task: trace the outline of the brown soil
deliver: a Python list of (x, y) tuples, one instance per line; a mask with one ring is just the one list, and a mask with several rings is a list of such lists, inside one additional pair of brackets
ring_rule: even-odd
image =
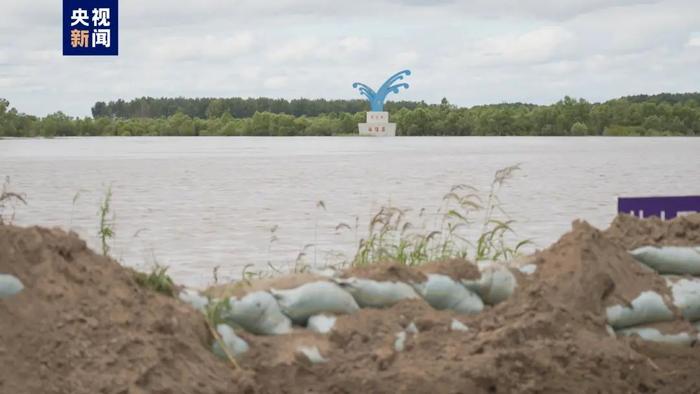
[[(405, 301), (387, 309), (364, 309), (350, 316), (339, 316), (334, 330), (326, 336), (299, 329), (290, 335), (266, 337), (240, 333), (252, 349), (238, 360), (245, 372), (235, 372), (208, 353), (202, 318), (175, 302), (136, 287), (129, 272), (110, 260), (92, 254), (77, 238), (49, 230), (6, 228), (0, 230), (0, 272), (16, 273), (28, 288), (15, 298), (0, 301), (2, 349), (0, 377), (0, 392), (70, 392), (81, 393), (120, 392), (237, 392), (247, 389), (268, 393), (512, 393), (633, 393), (642, 392), (683, 393), (700, 392), (700, 349), (649, 343), (637, 338), (612, 338), (605, 329), (605, 306), (634, 299), (641, 291), (653, 289), (667, 295), (663, 279), (626, 255), (631, 241), (623, 235), (643, 232), (624, 227), (641, 225), (651, 233), (665, 233), (657, 242), (680, 244), (700, 236), (697, 229), (687, 228), (684, 234), (667, 229), (687, 225), (673, 222), (698, 220), (697, 216), (666, 223), (650, 224), (620, 218), (604, 233), (583, 222), (574, 222), (572, 230), (550, 247), (529, 260), (538, 266), (536, 273), (520, 281), (517, 293), (508, 300), (477, 315), (468, 316), (434, 310), (423, 302)], [(409, 272), (388, 265), (345, 273), (380, 279)], [(327, 362), (313, 365), (295, 352), (299, 345), (316, 346)], [(407, 335), (405, 350), (397, 353), (393, 347), (397, 332), (414, 322), (420, 333)], [(440, 262), (415, 272), (439, 272), (458, 277), (472, 273), (444, 270), (457, 262)], [(692, 328), (681, 320), (657, 325), (670, 333)], [(453, 317), (470, 327), (468, 332), (449, 330)], [(85, 320), (66, 320), (78, 314)]]
[(210, 337), (203, 316), (178, 301), (139, 287), (133, 280), (133, 271), (124, 268), (113, 260), (95, 254), (74, 234), (34, 227), (25, 229), (0, 225), (0, 272), (16, 275), (24, 284), (26, 288), (14, 297), (0, 301), (0, 393), (64, 393), (68, 394), (125, 393), (225, 393), (256, 389), (248, 373), (236, 373), (209, 351)]
[[(637, 338), (613, 338), (606, 332), (604, 312), (606, 305), (633, 300), (643, 290), (653, 289), (664, 294), (668, 292), (661, 277), (645, 269), (627, 255), (624, 249), (584, 222), (574, 222), (572, 231), (551, 247), (530, 259), (540, 267), (530, 279), (521, 281), (517, 294), (508, 301), (474, 316), (461, 316), (445, 311), (435, 311), (424, 303), (415, 301), (403, 302), (386, 310), (364, 309), (353, 315), (340, 317), (331, 335), (292, 334), (293, 341), (316, 343), (328, 362), (311, 366), (298, 362), (276, 364), (268, 360), (282, 357), (272, 349), (284, 348), (288, 353), (283, 359), (292, 360), (295, 347), (288, 347), (289, 337), (258, 337), (246, 335), (253, 351), (241, 361), (255, 370), (267, 390), (289, 392), (371, 392), (375, 393), (462, 392), (486, 393), (535, 392), (559, 393), (566, 392), (657, 392), (684, 393), (700, 391), (700, 377), (694, 372), (700, 357), (698, 348), (681, 348), (644, 342)], [(413, 321), (420, 330), (419, 335), (408, 335), (405, 352), (398, 353), (393, 350), (394, 336)], [(665, 332), (678, 332), (693, 329), (687, 322), (677, 321), (658, 325)], [(449, 331), (449, 324), (454, 317), (471, 328), (469, 332)]]
[(609, 228), (605, 232), (606, 237), (629, 250), (648, 245), (661, 246), (700, 246), (700, 214), (684, 215), (669, 221), (663, 221), (656, 217), (642, 219), (629, 215), (620, 215), (616, 217)]
[(584, 222), (575, 221), (573, 225), (573, 231), (564, 235), (560, 240), (549, 248), (537, 254), (539, 267), (535, 274), (538, 278), (536, 285), (549, 293), (556, 293), (550, 297), (572, 304), (581, 311), (589, 311), (603, 316), (602, 307), (612, 304), (629, 303), (645, 290), (652, 290), (669, 297), (670, 292), (663, 278), (635, 261), (626, 250), (604, 236), (604, 234)]
[(420, 283), (427, 280), (427, 274), (442, 274), (450, 277), (455, 280), (466, 279), (479, 279), (480, 273), (476, 265), (464, 259), (449, 259), (432, 262), (416, 267), (409, 267), (400, 263), (388, 262), (350, 268), (344, 271), (340, 276), (345, 278), (350, 277), (356, 277), (381, 281), (401, 281), (411, 283)]
[(354, 277), (376, 280), (377, 281), (401, 281), (409, 283), (419, 283), (423, 282), (427, 279), (425, 275), (418, 271), (400, 263), (385, 262), (383, 263), (354, 267), (343, 272), (340, 276), (345, 278)]
[(277, 277), (246, 281), (241, 281), (233, 283), (217, 285), (208, 288), (204, 293), (208, 296), (219, 299), (231, 297), (242, 297), (249, 293), (271, 289), (282, 290), (295, 288), (307, 283), (318, 281), (326, 281), (330, 279), (324, 277), (307, 273), (293, 274)]
[(481, 275), (476, 265), (463, 259), (451, 259), (447, 260), (443, 260), (426, 264), (417, 268), (419, 271), (425, 274), (442, 274), (448, 276), (457, 281), (464, 279), (478, 279)]

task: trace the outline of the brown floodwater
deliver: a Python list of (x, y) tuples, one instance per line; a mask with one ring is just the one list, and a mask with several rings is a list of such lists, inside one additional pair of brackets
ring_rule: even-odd
[[(435, 213), (452, 184), (471, 184), (486, 193), (496, 169), (519, 163), (521, 168), (499, 192), (503, 210), (515, 222), (513, 240), (530, 238), (536, 247), (546, 247), (569, 229), (572, 219), (583, 218), (595, 226), (606, 227), (616, 213), (616, 196), (671, 195), (700, 194), (700, 138), (648, 138), (438, 137), (366, 138), (343, 137), (255, 138), (101, 137), (95, 138), (17, 139), (0, 140), (0, 177), (10, 176), (13, 190), (26, 193), (28, 205), (15, 208), (15, 224), (57, 226), (75, 231), (98, 250), (98, 208), (107, 188), (112, 184), (112, 206), (116, 216), (112, 255), (127, 265), (144, 268), (156, 261), (168, 265), (176, 281), (200, 287), (211, 282), (213, 268), (219, 266), (219, 280), (237, 279), (247, 264), (254, 270), (292, 266), (302, 250), (304, 263), (320, 265), (351, 259), (372, 215), (383, 205), (412, 209), (409, 219), (417, 226), (434, 227), (439, 220)], [(475, 224), (465, 235), (474, 237), (481, 227)], [(341, 222), (351, 227), (335, 230)]]

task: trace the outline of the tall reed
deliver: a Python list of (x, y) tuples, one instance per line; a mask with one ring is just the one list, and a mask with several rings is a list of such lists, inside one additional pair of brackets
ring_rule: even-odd
[[(14, 221), (15, 215), (15, 211), (17, 204), (21, 204), (26, 205), (26, 198), (24, 194), (11, 191), (11, 186), (10, 177), (7, 176), (2, 186), (0, 193), (0, 225), (5, 224), (10, 224)], [(7, 215), (6, 212), (9, 208), (11, 214)]]
[(109, 241), (115, 236), (114, 226), (115, 222), (115, 215), (111, 210), (112, 188), (110, 184), (101, 203), (98, 211), (99, 223), (98, 236), (101, 242), (102, 254), (106, 256), (109, 255), (110, 247)]
[[(440, 207), (436, 213), (437, 222), (430, 226), (425, 223), (426, 209), (419, 210), (418, 219), (424, 219), (424, 224), (418, 228), (409, 218), (410, 210), (405, 210), (390, 206), (383, 206), (370, 220), (367, 235), (358, 242), (357, 250), (352, 261), (352, 265), (365, 265), (377, 262), (390, 260), (412, 266), (447, 258), (469, 258), (476, 261), (485, 260), (507, 260), (518, 254), (522, 247), (529, 244), (530, 240), (522, 240), (511, 246), (506, 240), (507, 235), (514, 233), (512, 220), (498, 218), (507, 216), (498, 197), (501, 188), (520, 167), (516, 165), (497, 170), (485, 199), (481, 197), (478, 190), (471, 186), (462, 184), (453, 186), (448, 193), (443, 196)], [(468, 230), (478, 223), (476, 217), (483, 213), (481, 221), (481, 231), (475, 241), (468, 240)], [(346, 225), (341, 228), (350, 228)]]

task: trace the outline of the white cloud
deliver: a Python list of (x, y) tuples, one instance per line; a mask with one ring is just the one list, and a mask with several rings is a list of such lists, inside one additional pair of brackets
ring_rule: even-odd
[(288, 81), (287, 77), (281, 76), (276, 76), (265, 79), (263, 86), (267, 89), (278, 89), (282, 88), (286, 86)]
[(691, 36), (686, 44), (687, 46), (692, 47), (700, 47), (700, 34), (696, 33), (695, 34)]
[(342, 51), (350, 53), (367, 51), (371, 48), (371, 44), (370, 40), (364, 37), (347, 37), (340, 40), (339, 47)]
[(168, 37), (152, 40), (148, 42), (148, 47), (154, 48), (151, 50), (144, 48), (153, 59), (167, 61), (192, 60), (207, 62), (209, 60), (226, 59), (243, 54), (251, 49), (254, 40), (253, 35), (249, 32), (241, 32), (230, 36), (222, 36), (206, 35), (202, 37), (191, 36), (179, 37)]
[(236, 69), (238, 70), (238, 74), (244, 79), (249, 80), (257, 80), (259, 77), (261, 73), (261, 67), (259, 66), (243, 66)]
[(395, 64), (402, 65), (409, 65), (413, 64), (419, 60), (419, 53), (414, 50), (407, 51), (401, 52), (395, 55)]
[(292, 61), (297, 62), (307, 62), (313, 60), (338, 61), (347, 60), (358, 54), (367, 53), (371, 47), (371, 43), (369, 39), (363, 37), (349, 36), (351, 37), (331, 38), (322, 39), (317, 37), (310, 37), (298, 38), (283, 42), (279, 44), (274, 43), (270, 44), (272, 47), (267, 54), (268, 59), (275, 62), (284, 63)]
[[(214, 0), (150, 1), (122, 0), (120, 4), (120, 56), (116, 58), (70, 58), (61, 56), (60, 1), (38, 0), (31, 2), (10, 1), (0, 15), (0, 93), (22, 112), (44, 114), (60, 110), (75, 115), (87, 115), (94, 101), (144, 96), (248, 96), (352, 98), (360, 96), (349, 86), (356, 80), (376, 85), (401, 68), (411, 67), (410, 88), (394, 98), (438, 102), (443, 96), (459, 106), (508, 101), (554, 102), (566, 94), (598, 101), (626, 94), (699, 90), (700, 46), (700, 3), (696, 0), (360, 0), (334, 3), (326, 0)], [(33, 28), (18, 36), (16, 28), (31, 18)]]
[(319, 41), (314, 38), (309, 38), (305, 39), (298, 39), (284, 43), (278, 46), (274, 46), (268, 53), (269, 59), (277, 62), (294, 61), (299, 61), (309, 57), (318, 49)]
[(506, 64), (541, 63), (550, 60), (558, 54), (567, 42), (571, 41), (573, 34), (562, 27), (552, 26), (546, 26), (518, 35), (499, 36), (485, 39), (476, 43), (474, 60), (477, 65), (490, 65), (495, 63)]

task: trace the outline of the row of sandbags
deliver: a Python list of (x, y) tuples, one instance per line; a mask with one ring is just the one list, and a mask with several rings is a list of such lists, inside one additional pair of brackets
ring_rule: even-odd
[[(494, 305), (509, 298), (517, 286), (517, 279), (509, 269), (501, 264), (481, 264), (479, 268), (481, 275), (479, 279), (457, 281), (449, 276), (440, 274), (429, 274), (423, 283), (406, 283), (398, 281), (379, 281), (362, 278), (332, 278), (326, 281), (311, 282), (292, 289), (280, 290), (256, 291), (239, 298), (234, 296), (226, 300), (228, 305), (220, 315), (229, 326), (239, 327), (256, 335), (277, 335), (291, 333), (293, 324), (300, 325), (319, 333), (329, 333), (335, 322), (335, 315), (353, 313), (362, 308), (385, 308), (407, 299), (423, 299), (434, 308), (441, 310), (452, 310), (459, 313), (474, 314), (481, 312), (485, 304)], [(224, 325), (216, 328), (226, 346), (236, 355), (247, 350), (247, 344), (228, 326)], [(205, 310), (208, 299), (189, 289), (181, 293), (179, 298), (200, 310)], [(214, 346), (216, 354), (223, 354), (217, 342)], [(528, 267), (527, 272), (535, 272)]]
[(690, 346), (700, 338), (693, 332), (665, 332), (658, 328), (649, 326), (657, 323), (674, 321), (676, 317), (670, 307), (672, 305), (682, 314), (683, 318), (699, 327), (700, 323), (700, 277), (696, 277), (700, 272), (700, 247), (677, 247), (673, 246), (661, 247), (646, 246), (630, 251), (631, 255), (642, 264), (652, 269), (664, 277), (671, 293), (670, 299), (654, 291), (644, 291), (628, 305), (615, 305), (607, 308), (606, 313), (608, 323), (617, 334), (628, 336), (635, 335), (649, 341), (677, 344)]

